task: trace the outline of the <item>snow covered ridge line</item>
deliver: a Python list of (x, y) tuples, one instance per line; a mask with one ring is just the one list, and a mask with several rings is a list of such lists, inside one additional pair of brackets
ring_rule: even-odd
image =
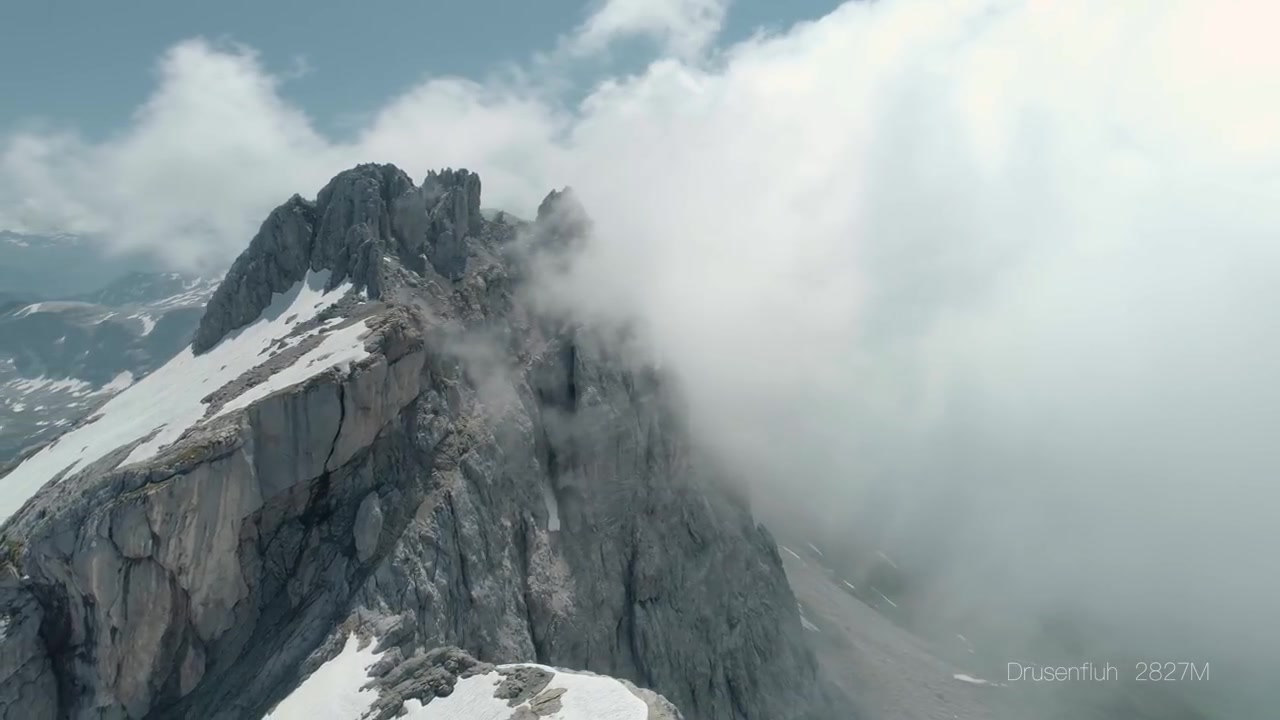
[(365, 321), (334, 329), (341, 318), (313, 327), (307, 325), (354, 290), (349, 282), (328, 290), (329, 271), (311, 272), (287, 291), (275, 295), (256, 321), (230, 334), (207, 352), (196, 356), (190, 347), (104, 404), (94, 418), (62, 436), (21, 463), (0, 481), (0, 523), (5, 521), (50, 480), (67, 478), (120, 449), (133, 446), (119, 467), (149, 460), (192, 428), (211, 418), (207, 399), (279, 355), (306, 342), (315, 344), (290, 364), (246, 389), (241, 397), (225, 398), (226, 403), (216, 414), (244, 407), (272, 393), (306, 381), (335, 366), (346, 370), (367, 356), (363, 339), (368, 329)]
[(442, 648), (397, 664), (395, 653), (375, 652), (376, 642), (348, 635), (340, 653), (320, 666), (262, 719), (267, 720), (382, 720), (393, 717), (408, 720), (506, 720), (532, 718), (540, 720), (681, 720), (681, 714), (661, 696), (615, 678), (533, 664), (492, 665), (476, 661), (455, 648)]

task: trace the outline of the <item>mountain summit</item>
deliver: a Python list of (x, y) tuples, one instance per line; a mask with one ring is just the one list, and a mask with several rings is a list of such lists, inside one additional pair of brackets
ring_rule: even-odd
[(337, 175), (311, 202), (295, 196), (273, 211), (213, 295), (191, 345), (0, 479), (0, 718), (285, 718), (343, 709), (349, 718), (458, 718), (459, 697), (510, 708), (511, 717), (726, 720), (794, 720), (845, 717), (819, 679), (775, 543), (736, 496), (713, 461), (694, 449), (658, 373), (628, 361), (600, 330), (541, 313), (525, 297), (534, 258), (582, 239), (589, 225), (571, 193), (552, 193), (535, 223), (487, 220), (480, 212), (480, 179), (464, 169), (429, 174), (420, 187), (392, 165), (363, 165)]

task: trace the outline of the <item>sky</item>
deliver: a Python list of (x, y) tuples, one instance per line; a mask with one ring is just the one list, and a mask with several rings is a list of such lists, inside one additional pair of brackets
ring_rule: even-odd
[[(894, 0), (813, 7), (711, 0), (617, 0), (542, 13), (497, 31), (454, 32), (384, 7), (377, 20), (220, 7), (232, 20), (164, 24), (143, 10), (122, 40), (69, 36), (58, 58), (22, 68), (30, 102), (9, 103), (0, 149), (0, 225), (89, 232), (109, 247), (150, 250), (178, 268), (216, 267), (241, 251), (269, 210), (296, 192), (312, 197), (332, 175), (359, 162), (394, 161), (417, 179), (444, 165), (479, 171), (486, 205), (529, 215), (550, 189), (572, 184), (595, 223), (594, 237), (552, 299), (597, 322), (634, 322), (688, 398), (692, 426), (754, 489), (761, 504), (790, 505), (832, 525), (864, 528), (903, 561), (932, 568), (937, 612), (1008, 611), (1075, 605), (1103, 616), (1154, 656), (1227, 657), (1259, 670), (1280, 633), (1279, 523), (1280, 347), (1280, 50), (1270, 36), (1280, 17), (1266, 0)], [(105, 43), (131, 46), (129, 60), (113, 61)]]
[[(370, 0), (356, 5), (295, 0), (264, 3), (245, 0), (190, 4), (179, 9), (162, 0), (110, 3), (79, 0), (50, 0), (46, 2), (11, 2), (0, 5), (0, 86), (15, 99), (0, 106), (0, 131), (37, 125), (72, 126), (89, 138), (101, 139), (119, 130), (154, 87), (156, 58), (182, 40), (200, 36), (219, 43), (239, 43), (259, 51), (264, 67), (286, 79), (280, 90), (282, 96), (308, 110), (318, 127), (339, 136), (354, 131), (362, 116), (426, 77), (452, 75), (480, 78), (527, 61), (584, 20), (596, 6), (577, 0), (443, 2), (439, 0)], [(780, 28), (824, 13), (838, 5), (837, 0), (796, 0), (784, 4), (751, 0), (738, 3), (726, 17), (720, 37), (740, 39), (762, 28)], [(616, 49), (582, 73), (587, 78), (604, 71), (637, 67), (643, 60), (642, 46)]]

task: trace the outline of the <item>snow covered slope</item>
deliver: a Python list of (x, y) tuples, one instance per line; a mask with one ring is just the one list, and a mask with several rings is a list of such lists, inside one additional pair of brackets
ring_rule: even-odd
[(531, 664), (486, 665), (458, 653), (445, 662), (426, 664), (436, 673), (449, 667), (466, 669), (420, 698), (396, 694), (390, 704), (380, 702), (379, 673), (390, 674), (388, 664), (379, 662), (387, 653), (374, 653), (375, 641), (362, 642), (354, 635), (349, 635), (340, 653), (319, 667), (262, 720), (369, 720), (390, 713), (404, 720), (510, 720), (514, 718), (537, 718), (541, 720), (676, 720), (681, 717), (674, 707), (655, 694), (610, 677)]
[[(502, 665), (492, 672), (460, 679), (450, 696), (435, 699), (425, 705), (415, 699), (405, 702), (406, 716), (410, 720), (506, 720), (523, 708), (529, 709), (535, 716), (552, 720), (646, 720), (650, 717), (649, 708), (629, 687), (614, 678), (561, 670), (539, 665)], [(553, 674), (544, 690), (536, 696), (514, 705), (494, 695), (505, 676), (500, 673), (523, 667), (533, 667)], [(552, 708), (557, 700), (559, 709)], [(544, 709), (550, 712), (537, 712)]]
[(382, 655), (374, 652), (374, 643), (368, 642), (362, 647), (356, 635), (349, 635), (341, 653), (321, 666), (272, 711), (263, 720), (308, 720), (323, 717), (339, 720), (356, 720), (363, 717), (373, 706), (378, 697), (378, 691), (365, 687), (371, 680), (369, 670)]
[(366, 356), (361, 339), (365, 329), (362, 323), (352, 323), (335, 332), (325, 334), (335, 323), (297, 331), (353, 290), (348, 282), (326, 292), (329, 271), (313, 272), (287, 292), (277, 295), (258, 321), (234, 333), (205, 354), (194, 355), (189, 346), (163, 366), (105, 403), (89, 421), (61, 436), (0, 479), (0, 522), (4, 521), (47, 482), (69, 476), (119, 449), (130, 448), (122, 466), (149, 459), (207, 416), (210, 412), (210, 396), (274, 357), (320, 334), (320, 342), (292, 363), (228, 401), (223, 411), (241, 408), (273, 392), (304, 381), (332, 367), (358, 361)]

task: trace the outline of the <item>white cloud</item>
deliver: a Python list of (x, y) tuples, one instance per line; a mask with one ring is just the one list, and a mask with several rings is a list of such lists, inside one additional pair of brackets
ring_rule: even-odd
[(638, 75), (603, 82), (582, 104), (567, 108), (536, 87), (435, 78), (382, 107), (349, 144), (326, 138), (276, 94), (275, 81), (249, 52), (190, 42), (166, 55), (157, 92), (123, 134), (97, 145), (66, 135), (26, 135), (5, 141), (0, 172), (6, 214), (100, 228), (116, 243), (152, 247), (178, 260), (228, 256), (244, 245), (269, 208), (294, 192), (314, 193), (335, 171), (362, 161), (395, 161), (419, 178), (431, 167), (465, 165), (482, 173), (487, 203), (528, 215), (548, 188), (572, 184), (593, 216), (600, 235), (566, 291), (602, 313), (639, 316), (690, 396), (696, 425), (771, 497), (884, 537), (904, 556), (934, 557), (954, 608), (989, 602), (996, 587), (1011, 601), (1097, 602), (1135, 628), (1243, 653), (1276, 635), (1274, 560), (1280, 406), (1280, 286), (1273, 281), (1280, 254), (1280, 54), (1265, 32), (1280, 19), (1272, 5), (1259, 1), (886, 0), (846, 5), (817, 21), (721, 50), (715, 67), (686, 58), (715, 33), (696, 29), (711, 5), (605, 6), (579, 31), (581, 43), (605, 43), (635, 28), (670, 32), (669, 52)]
[(279, 99), (276, 80), (265, 73), (252, 51), (237, 47), (216, 47), (198, 40), (178, 44), (160, 59), (157, 90), (135, 114), (131, 126), (105, 143), (89, 144), (72, 134), (50, 137), (29, 134), (8, 140), (0, 157), (0, 170), (6, 198), (15, 198), (17, 207), (5, 214), (20, 214), (27, 225), (61, 221), (68, 229), (103, 233), (119, 248), (149, 248), (179, 264), (225, 256), (231, 248), (242, 244), (288, 185), (312, 184), (325, 172), (324, 157), (331, 152), (328, 143), (314, 131), (305, 115)]
[(632, 37), (650, 37), (662, 43), (668, 53), (685, 58), (695, 57), (707, 48), (719, 32), (729, 5), (729, 0), (604, 0), (577, 31), (569, 43), (570, 50), (577, 53), (593, 53), (602, 51), (617, 40)]
[(242, 249), (270, 209), (295, 192), (311, 196), (335, 173), (361, 162), (394, 160), (421, 177), (430, 167), (481, 165), (491, 168), (489, 200), (510, 204), (522, 202), (550, 183), (547, 141), (557, 129), (557, 111), (520, 94), (453, 78), (435, 79), (413, 88), (378, 111), (352, 142), (336, 142), (319, 134), (303, 111), (286, 103), (278, 93), (280, 79), (268, 73), (253, 50), (196, 39), (178, 44), (158, 61), (158, 87), (124, 131), (102, 143), (89, 143), (73, 133), (13, 135), (0, 143), (0, 224), (27, 230), (56, 229), (98, 234), (115, 249), (147, 249), (179, 267), (220, 265)]

